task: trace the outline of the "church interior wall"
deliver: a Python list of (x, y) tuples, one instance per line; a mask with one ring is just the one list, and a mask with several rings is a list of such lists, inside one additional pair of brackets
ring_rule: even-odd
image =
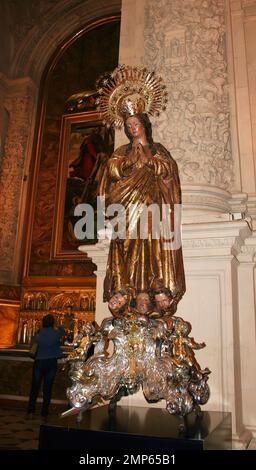
[[(166, 115), (153, 122), (155, 140), (161, 141), (171, 151), (179, 166), (183, 192), (184, 214), (183, 234), (185, 263), (187, 278), (187, 292), (179, 307), (179, 314), (192, 322), (194, 339), (206, 342), (207, 347), (199, 353), (200, 361), (212, 370), (210, 378), (211, 398), (206, 408), (232, 411), (233, 433), (238, 445), (245, 446), (251, 432), (256, 436), (256, 415), (253, 409), (256, 386), (256, 377), (253, 371), (256, 352), (255, 303), (255, 270), (256, 248), (255, 238), (256, 214), (256, 104), (255, 73), (256, 69), (255, 42), (256, 0), (201, 0), (187, 1), (123, 0), (122, 5), (119, 62), (131, 65), (143, 65), (155, 69), (167, 79), (169, 102)], [(63, 21), (59, 21), (56, 36), (52, 34), (51, 2), (36, 2), (47, 16), (48, 33), (44, 31), (47, 46), (42, 53), (43, 65), (37, 63), (35, 40), (40, 32), (40, 23), (30, 1), (19, 18), (18, 10), (12, 18), (17, 27), (14, 36), (8, 41), (8, 33), (2, 28), (6, 47), (1, 66), (0, 92), (4, 97), (10, 88), (10, 81), (22, 76), (30, 75), (33, 85), (23, 82), (15, 96), (27, 97), (24, 110), (25, 126), (29, 125), (26, 112), (37, 102), (39, 80), (50, 56), (49, 51), (54, 52), (62, 31), (62, 40), (69, 35), (64, 22), (65, 15), (70, 14), (72, 27), (75, 31), (75, 20), (71, 13), (78, 8), (86, 10), (86, 2), (55, 1), (54, 18), (63, 9)], [(13, 274), (13, 257), (8, 255), (4, 261), (1, 280), (8, 284), (18, 284), (17, 275)], [(35, 24), (33, 50), (18, 54), (17, 47), (20, 32), (28, 38), (31, 33), (31, 24)], [(11, 114), (2, 107), (1, 120), (3, 141), (8, 135), (7, 123), (11, 127)], [(98, 14), (105, 15), (103, 2), (97, 2)], [(33, 260), (30, 269), (34, 274), (41, 269)], [(111, 6), (113, 15), (120, 7), (120, 2), (115, 1)], [(25, 152), (26, 144), (20, 139), (21, 153)], [(56, 77), (64, 87), (60, 70)], [(14, 226), (10, 233), (14, 241), (16, 232)], [(120, 144), (122, 137), (117, 134), (116, 145)], [(11, 196), (17, 201), (20, 191)], [(98, 299), (98, 308), (106, 309)], [(22, 169), (17, 177), (20, 181), (23, 174)], [(21, 135), (24, 124), (19, 121)], [(6, 253), (2, 240), (2, 253)], [(95, 314), (101, 316), (103, 309)], [(59, 122), (55, 115), (55, 125)], [(136, 398), (128, 403), (136, 403)]]
[[(48, 249), (51, 242), (46, 229), (52, 222), (56, 188), (56, 169), (58, 161), (59, 130), (58, 126), (65, 111), (65, 100), (75, 91), (91, 87), (100, 73), (106, 70), (107, 64), (113, 69), (117, 63), (118, 49), (120, 1), (116, 0), (110, 2), (72, 1), (63, 1), (54, 2), (38, 2), (28, 1), (23, 7), (6, 1), (2, 7), (6, 25), (1, 32), (8, 44), (0, 64), (1, 76), (1, 145), (3, 149), (1, 165), (1, 241), (0, 256), (1, 260), (0, 279), (4, 288), (0, 304), (6, 305), (12, 285), (20, 292), (22, 300), (26, 291), (25, 283), (32, 292), (32, 297), (41, 292), (52, 298), (52, 287), (56, 287), (55, 295), (64, 295), (66, 303), (76, 290), (78, 307), (88, 293), (89, 317), (94, 308), (95, 282), (90, 261), (83, 263), (76, 263), (72, 257), (54, 263), (44, 249), (38, 251), (38, 259), (32, 257), (32, 269), (29, 263), (30, 251), (30, 233), (35, 212), (39, 213), (37, 231), (33, 241), (33, 253), (35, 253), (35, 238), (40, 237), (42, 242), (48, 241)], [(9, 317), (10, 334), (3, 335), (0, 341), (1, 347), (13, 346), (17, 342), (19, 309), (25, 303), (19, 299), (14, 299), (18, 306), (13, 307), (13, 315)], [(48, 201), (36, 200), (37, 207), (33, 209), (32, 205), (36, 192), (41, 190), (47, 197)], [(65, 54), (60, 67), (55, 68), (51, 84), (49, 76), (57, 59), (61, 54)], [(49, 141), (45, 137), (45, 125), (42, 116), (47, 99), (50, 104), (46, 109), (46, 119)], [(87, 48), (82, 33), (98, 26), (99, 30), (88, 32)], [(49, 150), (46, 164), (39, 161), (45, 157), (44, 151), (48, 144)], [(39, 142), (42, 135), (44, 146), (42, 156)], [(108, 37), (104, 39), (104, 18), (108, 18), (105, 31)], [(7, 329), (6, 316), (1, 311), (1, 317)], [(47, 210), (47, 224), (43, 219), (43, 210)], [(78, 41), (72, 52), (72, 42)], [(88, 65), (85, 54), (91, 65), (87, 71)], [(47, 282), (51, 288), (47, 294)], [(47, 98), (48, 89), (52, 95)], [(48, 273), (48, 281), (44, 278)], [(65, 288), (68, 292), (65, 298)]]

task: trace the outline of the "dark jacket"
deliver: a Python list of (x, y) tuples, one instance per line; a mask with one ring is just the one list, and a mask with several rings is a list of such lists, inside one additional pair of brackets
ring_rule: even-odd
[(34, 340), (38, 345), (36, 356), (36, 359), (41, 359), (58, 358), (62, 357), (62, 352), (60, 346), (60, 339), (65, 333), (64, 327), (60, 327), (57, 329), (50, 327), (45, 327), (40, 329), (38, 333), (35, 335)]

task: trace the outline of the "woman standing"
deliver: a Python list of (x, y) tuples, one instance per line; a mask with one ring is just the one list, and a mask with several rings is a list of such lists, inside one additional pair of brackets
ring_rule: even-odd
[(40, 415), (46, 419), (48, 415), (48, 412), (51, 399), (52, 389), (57, 370), (57, 359), (62, 356), (62, 352), (60, 346), (61, 337), (66, 333), (62, 326), (57, 329), (54, 328), (54, 315), (49, 314), (44, 316), (42, 322), (42, 327), (32, 340), (37, 344), (37, 350), (33, 367), (32, 381), (28, 406), (27, 411), (28, 415), (32, 416), (35, 412), (36, 402), (41, 384), (43, 380), (43, 401)]

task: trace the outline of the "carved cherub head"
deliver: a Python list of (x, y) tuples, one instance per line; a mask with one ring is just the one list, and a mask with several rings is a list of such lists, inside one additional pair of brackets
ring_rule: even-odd
[(162, 288), (162, 289), (155, 290), (154, 295), (156, 306), (158, 312), (164, 315), (165, 313), (170, 311), (173, 301), (173, 299), (172, 294), (170, 290), (166, 288)]
[(142, 315), (146, 315), (150, 313), (152, 310), (152, 300), (148, 291), (145, 290), (138, 293), (135, 300), (135, 307), (137, 312)]
[(131, 294), (126, 289), (122, 289), (122, 290), (115, 292), (111, 297), (108, 303), (108, 305), (109, 309), (113, 316), (122, 315), (124, 314), (129, 305), (130, 299)]

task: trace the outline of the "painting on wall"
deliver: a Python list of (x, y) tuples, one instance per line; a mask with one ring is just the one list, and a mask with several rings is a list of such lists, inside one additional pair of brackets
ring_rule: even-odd
[[(56, 197), (52, 251), (52, 259), (83, 259), (84, 257), (78, 250), (78, 246), (84, 244), (93, 244), (97, 242), (97, 227), (96, 223), (97, 211), (97, 189), (103, 173), (107, 160), (112, 153), (114, 148), (114, 131), (104, 126), (97, 111), (64, 115), (62, 119), (61, 140), (59, 158), (58, 177)], [(78, 239), (76, 235), (75, 225), (82, 216), (75, 215), (75, 208), (80, 204), (89, 204), (93, 209), (95, 221), (93, 225), (93, 234), (88, 238)]]

